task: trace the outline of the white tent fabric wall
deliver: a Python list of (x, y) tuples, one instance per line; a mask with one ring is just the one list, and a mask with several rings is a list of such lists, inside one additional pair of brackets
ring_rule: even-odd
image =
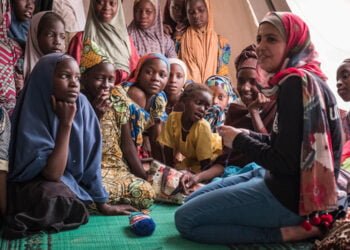
[(345, 103), (338, 95), (336, 89), (336, 69), (345, 58), (350, 58), (350, 32), (348, 32), (350, 23), (350, 0), (344, 0), (323, 1), (315, 0), (287, 0), (292, 12), (300, 16), (309, 26), (311, 34), (311, 38), (319, 54), (319, 61), (320, 59), (322, 69), (328, 77), (328, 84), (333, 91), (338, 101), (338, 106), (342, 109), (349, 110), (349, 103)]

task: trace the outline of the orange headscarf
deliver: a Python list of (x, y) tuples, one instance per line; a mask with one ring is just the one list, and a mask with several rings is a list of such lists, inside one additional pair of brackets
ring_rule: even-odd
[(214, 25), (213, 14), (211, 8), (210, 0), (203, 0), (207, 8), (208, 14), (208, 22), (207, 26), (202, 29), (194, 29), (193, 27), (189, 26), (184, 34), (180, 40), (181, 46), (179, 53), (179, 58), (183, 60), (188, 67), (188, 79), (195, 81), (193, 82), (203, 83), (211, 76), (217, 74), (218, 60), (218, 54), (219, 44), (218, 36), (214, 29)]

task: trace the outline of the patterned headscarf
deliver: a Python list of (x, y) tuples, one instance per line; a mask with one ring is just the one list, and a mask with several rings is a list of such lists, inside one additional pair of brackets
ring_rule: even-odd
[(252, 44), (243, 49), (241, 53), (236, 57), (235, 62), (236, 73), (238, 74), (238, 71), (245, 68), (255, 69), (257, 68), (257, 64), (258, 58), (256, 52), (256, 45), (254, 44)]
[(228, 101), (228, 105), (234, 102), (238, 97), (238, 96), (232, 87), (231, 81), (228, 77), (217, 75), (213, 75), (206, 80), (206, 83), (208, 87), (217, 86), (221, 88), (225, 91), (229, 98)]
[(88, 15), (84, 32), (84, 41), (88, 39), (99, 45), (99, 46), (105, 50), (109, 57), (113, 62), (116, 69), (121, 69), (126, 72), (130, 73), (129, 64), (131, 53), (131, 47), (128, 33), (127, 32), (124, 15), (123, 8), (121, 0), (117, 0), (118, 8), (117, 13), (110, 23), (103, 23), (99, 21), (96, 15), (95, 10), (96, 0), (92, 0), (89, 9)]
[(315, 60), (316, 56), (316, 52), (313, 45), (310, 40), (310, 36), (308, 27), (302, 19), (294, 14), (287, 12), (271, 12), (264, 17), (260, 24), (267, 22), (273, 25), (284, 36), (287, 43), (284, 62), (281, 67), (280, 71), (274, 74), (269, 81), (269, 85), (273, 88), (268, 93), (275, 93), (287, 78), (293, 76), (299, 76), (302, 81), (302, 89), (304, 113), (303, 118), (303, 138), (301, 151), (300, 172), (300, 190), (299, 215), (308, 215), (315, 211), (322, 211), (336, 208), (337, 197), (334, 170), (333, 144), (327, 115), (330, 108), (336, 109), (336, 100), (329, 89), (327, 96), (322, 94), (321, 88), (328, 89), (325, 83), (326, 77), (319, 67), (319, 63)]
[[(274, 88), (270, 91), (274, 92), (277, 90), (274, 86), (278, 85), (279, 81), (295, 69), (304, 70), (314, 74), (324, 80), (327, 80), (327, 78), (319, 67), (320, 63), (316, 59), (318, 55), (310, 38), (309, 28), (301, 18), (291, 13), (285, 12), (269, 12), (263, 19), (260, 24), (267, 22), (273, 25), (281, 33), (282, 37), (286, 37), (287, 43), (284, 61), (279, 72), (269, 79), (269, 85)], [(269, 95), (269, 92), (265, 93)]]
[(266, 72), (262, 70), (258, 63), (258, 57), (256, 51), (256, 46), (255, 44), (251, 44), (242, 50), (241, 52), (235, 59), (236, 77), (238, 77), (238, 74), (241, 69), (251, 69), (255, 70), (257, 75), (256, 76), (257, 83), (261, 86), (266, 86)]
[(83, 73), (87, 70), (101, 63), (102, 62), (109, 62), (113, 64), (113, 62), (108, 58), (108, 54), (93, 41), (89, 40), (91, 39), (85, 39), (83, 45), (83, 49), (81, 58), (80, 63), (80, 69), (81, 73)]
[(238, 97), (238, 96), (234, 91), (232, 87), (230, 79), (227, 77), (222, 76), (218, 75), (213, 75), (208, 78), (205, 83), (208, 87), (217, 86), (221, 88), (225, 91), (228, 96), (228, 102), (226, 107), (223, 111), (222, 108), (217, 105), (213, 105), (207, 110), (204, 118), (208, 121), (211, 127), (212, 132), (217, 132), (217, 127), (218, 127), (224, 124), (226, 117), (226, 115), (229, 105), (235, 101)]
[[(166, 52), (163, 43), (164, 39), (163, 24), (161, 15), (160, 10), (160, 5), (158, 0), (148, 0), (154, 7), (156, 11), (156, 15), (154, 23), (150, 28), (146, 29), (141, 29), (137, 27), (135, 21), (133, 20), (128, 27), (128, 31), (130, 35), (133, 39), (135, 46), (139, 52), (140, 56), (142, 56), (148, 53), (155, 52), (159, 52), (163, 54)], [(134, 8), (133, 6), (134, 12), (138, 3), (142, 0), (135, 0), (134, 3)]]

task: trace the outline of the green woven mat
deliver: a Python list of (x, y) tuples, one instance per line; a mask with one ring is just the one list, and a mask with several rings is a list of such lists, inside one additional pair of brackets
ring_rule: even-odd
[(140, 237), (133, 234), (130, 230), (129, 225), (129, 221), (127, 216), (115, 216), (111, 217), (105, 216), (91, 216), (88, 224), (81, 226), (79, 229), (61, 232), (56, 234), (47, 234), (43, 233), (23, 239), (11, 241), (1, 240), (0, 244), (1, 250), (5, 249), (18, 250), (33, 250), (50, 249), (54, 250), (58, 249), (73, 250), (105, 249), (132, 250), (142, 249), (143, 250), (149, 250), (196, 249), (200, 250), (213, 249), (229, 249), (228, 247), (217, 245), (208, 245), (195, 243), (182, 238), (177, 231), (174, 224), (174, 213), (177, 207), (168, 205), (158, 204), (152, 207), (151, 215), (156, 224), (156, 230), (150, 237)]
[[(156, 224), (156, 229), (152, 236), (146, 237), (140, 237), (133, 234), (130, 230), (127, 216), (115, 216), (111, 217), (103, 216), (91, 216), (88, 224), (80, 227), (79, 229), (61, 232), (56, 234), (47, 234), (43, 233), (19, 240), (9, 241), (0, 239), (0, 250), (41, 250), (50, 249), (54, 250), (58, 249), (73, 250), (87, 250), (91, 249), (95, 250), (102, 249), (135, 250), (139, 249), (146, 250), (158, 250), (187, 249), (200, 250), (213, 249), (217, 250), (224, 249), (229, 249), (229, 247), (217, 245), (208, 245), (195, 243), (182, 238), (177, 231), (174, 224), (174, 213), (177, 207), (163, 204), (157, 204), (152, 209), (151, 215)], [(311, 243), (298, 243), (294, 244), (274, 244), (270, 245), (266, 244), (240, 245), (232, 246), (231, 249), (257, 249), (261, 250), (270, 249), (282, 250), (293, 249), (300, 249), (304, 250), (313, 248)]]

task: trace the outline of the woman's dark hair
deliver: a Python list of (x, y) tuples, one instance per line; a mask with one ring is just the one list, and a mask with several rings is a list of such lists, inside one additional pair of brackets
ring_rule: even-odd
[(209, 87), (204, 84), (194, 83), (189, 83), (184, 89), (180, 97), (180, 102), (184, 102), (186, 99), (193, 98), (199, 93), (202, 92), (206, 92), (212, 95), (212, 91), (209, 88)]
[(39, 36), (44, 29), (47, 24), (50, 23), (57, 21), (58, 21), (62, 22), (65, 27), (65, 22), (61, 16), (53, 12), (49, 12), (45, 14), (44, 14), (39, 22), (38, 27), (38, 32), (37, 36)]

